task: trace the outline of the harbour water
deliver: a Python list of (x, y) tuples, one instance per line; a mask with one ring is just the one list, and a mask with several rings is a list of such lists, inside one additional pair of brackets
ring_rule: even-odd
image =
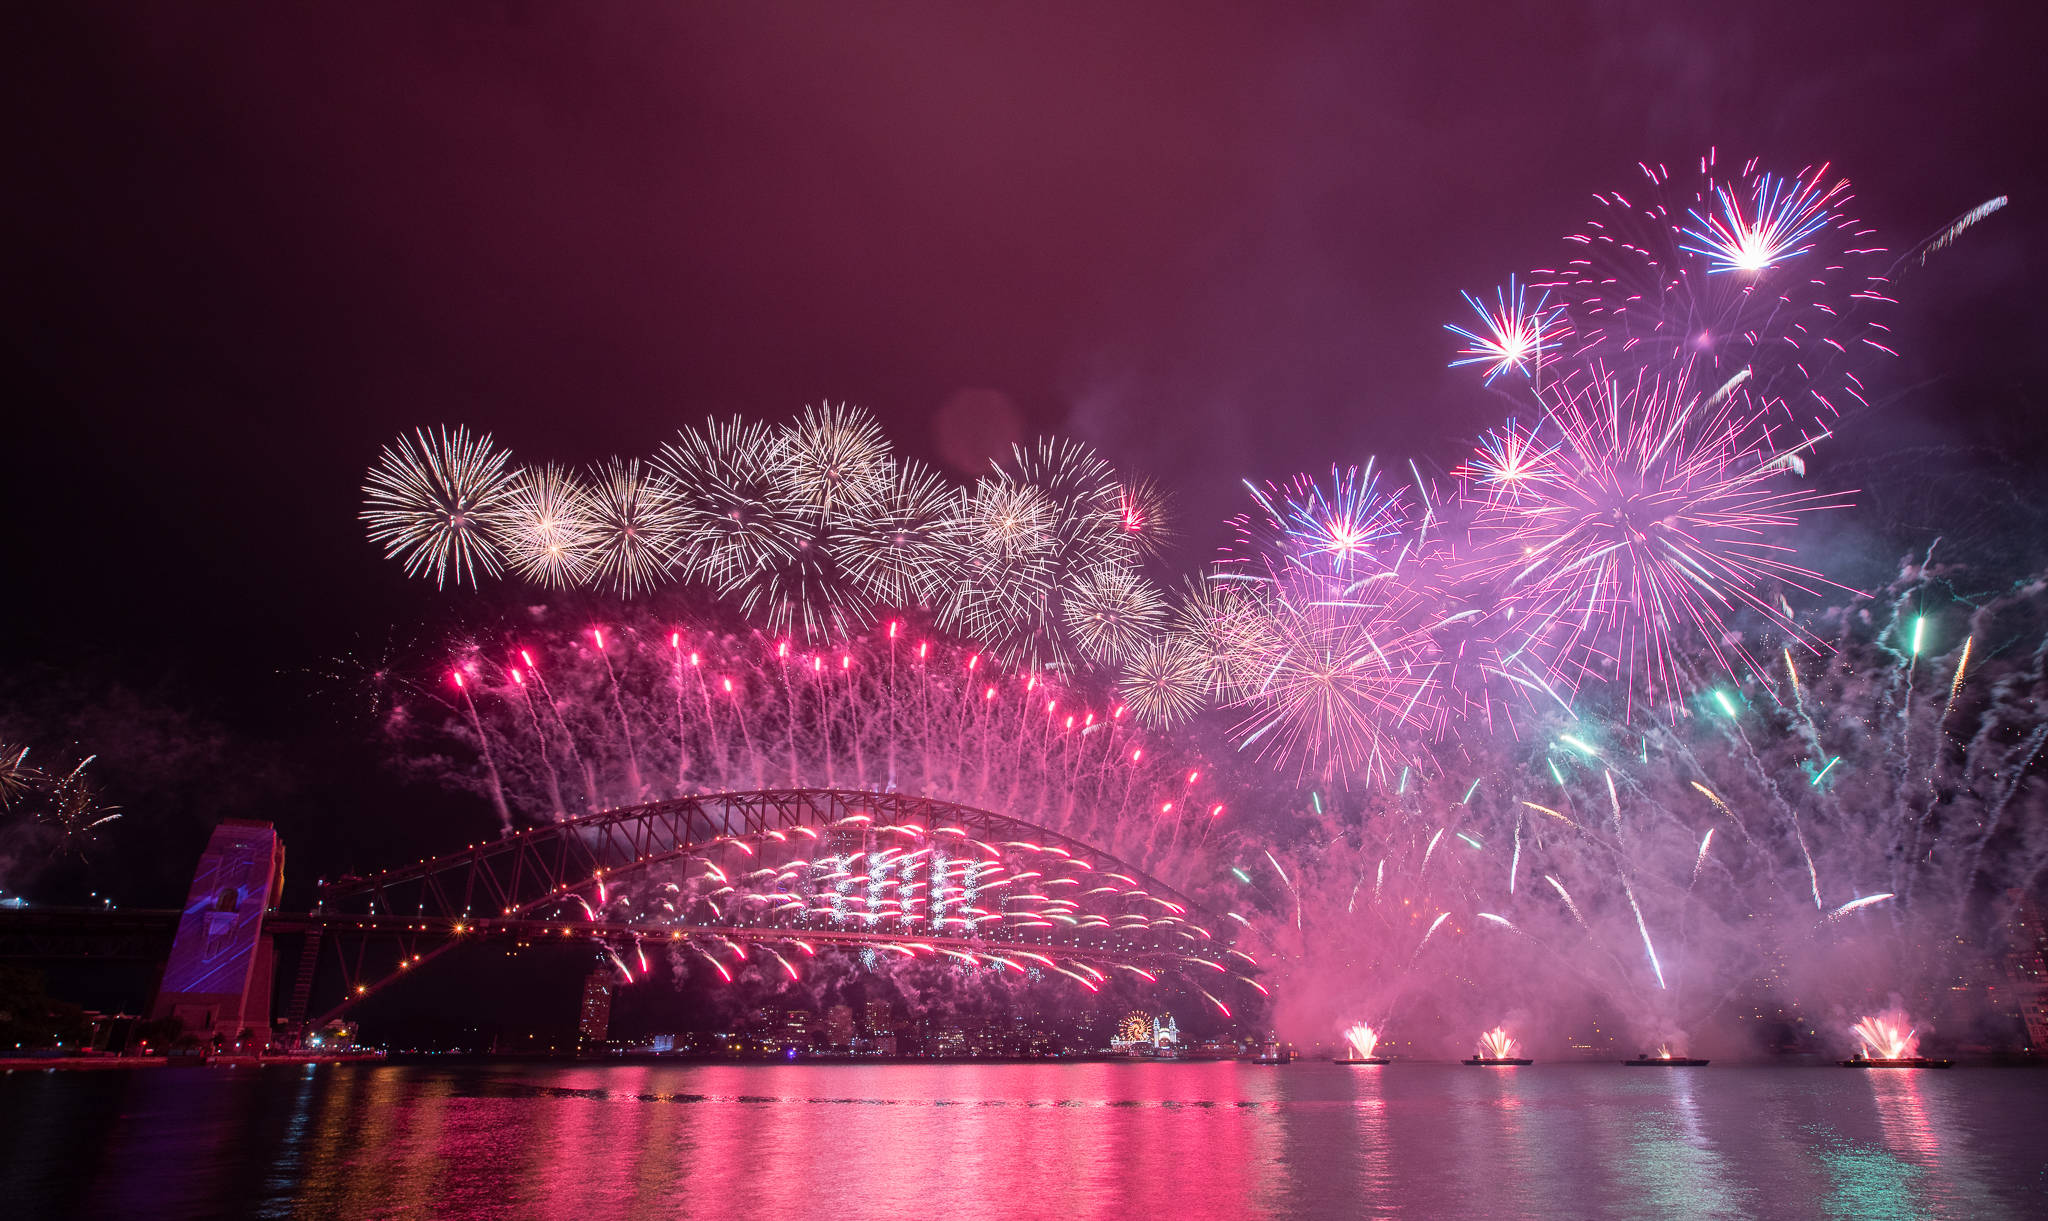
[(1876, 1072), (1813, 1067), (1721, 1067), (1632, 1072), (1617, 1064), (1494, 1069), (1407, 1062), (1369, 1069), (1305, 1062), (1276, 1068), (1236, 1063), (861, 1064), (854, 1065), (445, 1063), (19, 1072), (0, 1074), (0, 1198), (9, 1217), (617, 1218), (1234, 1217), (2042, 1217), (2048, 1205), (2048, 1072), (2011, 1069)]

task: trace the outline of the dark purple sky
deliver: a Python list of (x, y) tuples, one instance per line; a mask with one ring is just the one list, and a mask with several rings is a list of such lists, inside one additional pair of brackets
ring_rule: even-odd
[(140, 680), (168, 664), (205, 691), (296, 668), (445, 605), (374, 556), (354, 518), (362, 467), (400, 429), (449, 420), (492, 431), (522, 457), (582, 460), (651, 449), (681, 423), (731, 409), (775, 417), (824, 398), (867, 404), (908, 450), (938, 457), (934, 418), (961, 391), (997, 391), (1028, 430), (1067, 430), (1176, 488), (1197, 528), (1236, 509), (1238, 477), (1275, 478), (1376, 452), (1441, 460), (1500, 413), (1466, 373), (1444, 369), (1458, 296), (1550, 259), (1596, 189), (1632, 184), (1636, 159), (1690, 160), (1711, 144), (1790, 169), (1829, 159), (1858, 185), (1860, 212), (1900, 246), (1999, 191), (2015, 201), (1912, 285), (1890, 386), (1917, 386), (1881, 422), (1901, 439), (2013, 437), (2038, 454), (2043, 91), (2034, 5), (1934, 4), (1273, 5), (407, 4), (263, 3), (17, 5), (4, 20), (4, 339), (7, 660), (84, 657)]

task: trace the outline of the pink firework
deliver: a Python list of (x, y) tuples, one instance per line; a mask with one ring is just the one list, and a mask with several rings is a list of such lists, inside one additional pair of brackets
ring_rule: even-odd
[(1640, 190), (1598, 193), (1599, 211), (1570, 240), (1574, 256), (1555, 267), (1532, 273), (1531, 286), (1549, 289), (1573, 335), (1560, 354), (1576, 363), (1599, 363), (1615, 374), (1653, 368), (1663, 377), (1718, 383), (1749, 367), (1755, 380), (1743, 390), (1796, 421), (1834, 418), (1849, 400), (1864, 400), (1857, 369), (1866, 358), (1891, 352), (1887, 328), (1875, 318), (1889, 302), (1888, 261), (1869, 229), (1848, 214), (1850, 187), (1825, 164), (1785, 177), (1760, 171), (1753, 160), (1731, 173), (1710, 151), (1691, 174), (1675, 175), (1662, 165), (1640, 167), (1647, 181)]
[(1257, 509), (1233, 520), (1238, 537), (1224, 563), (1250, 579), (1278, 579), (1303, 575), (1341, 581), (1385, 571), (1400, 560), (1409, 526), (1415, 515), (1408, 487), (1385, 485), (1371, 460), (1362, 467), (1332, 467), (1327, 485), (1305, 474), (1283, 484), (1247, 485)]
[(1846, 504), (1842, 497), (1814, 492), (1795, 480), (1806, 443), (1779, 450), (1757, 404), (1734, 393), (1743, 378), (1704, 392), (1683, 379), (1663, 381), (1642, 374), (1630, 383), (1599, 377), (1566, 378), (1548, 388), (1544, 477), (1523, 479), (1489, 497), (1475, 520), (1475, 579), (1517, 610), (1517, 642), (1544, 657), (1560, 683), (1574, 688), (1590, 677), (1609, 677), (1655, 702), (1670, 703), (1686, 695), (1678, 657), (1697, 645), (1729, 673), (1762, 671), (1730, 628), (1729, 615), (1750, 611), (1795, 640), (1807, 639), (1781, 597), (1782, 586), (1814, 593), (1824, 579), (1796, 563), (1782, 533), (1810, 511)]
[(1343, 585), (1309, 577), (1275, 583), (1245, 639), (1248, 652), (1233, 707), (1242, 714), (1233, 731), (1240, 747), (1305, 777), (1314, 774), (1343, 783), (1353, 776), (1376, 782), (1416, 760), (1418, 733), (1435, 720), (1435, 644), (1427, 629), (1429, 607), (1419, 590), (1399, 572), (1390, 571)]

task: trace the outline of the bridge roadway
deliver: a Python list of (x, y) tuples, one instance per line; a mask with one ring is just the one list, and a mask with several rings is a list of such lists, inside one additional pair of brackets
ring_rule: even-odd
[(141, 909), (86, 907), (0, 906), (0, 962), (104, 961), (160, 963), (167, 957), (181, 913), (175, 909)]

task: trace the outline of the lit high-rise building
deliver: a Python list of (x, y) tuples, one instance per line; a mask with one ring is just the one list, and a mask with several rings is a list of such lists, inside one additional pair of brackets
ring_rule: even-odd
[(849, 1005), (833, 1005), (824, 1016), (824, 1041), (834, 1049), (844, 1049), (852, 1045), (855, 1030), (854, 1015)]
[(892, 1025), (890, 1007), (886, 1001), (875, 999), (869, 999), (861, 1006), (860, 1019), (861, 1033), (873, 1039), (892, 1033)]
[(2048, 1054), (2048, 926), (2037, 906), (2025, 894), (2013, 894), (2014, 907), (2006, 929), (2004, 962), (2009, 1005), (2022, 1022), (2030, 1050), (2037, 1055)]
[(578, 1052), (583, 1053), (602, 1049), (607, 1036), (612, 998), (613, 981), (609, 969), (602, 968), (591, 971), (585, 978), (578, 1024)]

